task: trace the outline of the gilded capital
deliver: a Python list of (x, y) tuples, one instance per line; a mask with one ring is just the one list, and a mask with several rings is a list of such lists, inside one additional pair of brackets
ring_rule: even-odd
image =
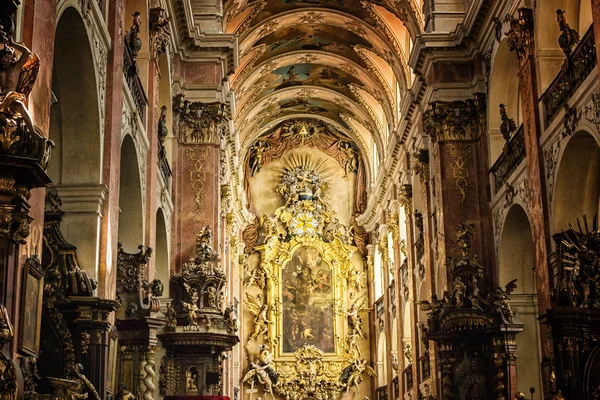
[(520, 63), (522, 63), (534, 54), (534, 33), (533, 10), (528, 8), (520, 8), (518, 11), (518, 19), (511, 20), (510, 25), (510, 30), (506, 33), (507, 39), (507, 43), (511, 51), (516, 51)]
[(412, 185), (408, 184), (400, 186), (398, 193), (398, 202), (404, 209), (407, 215), (412, 211)]
[(197, 144), (219, 144), (221, 135), (227, 127), (227, 123), (231, 118), (231, 112), (228, 104), (217, 102), (210, 103), (198, 102), (191, 102), (179, 94), (173, 98), (173, 110), (176, 118), (176, 122), (178, 139), (180, 143)]
[(428, 150), (424, 149), (420, 149), (412, 155), (412, 167), (415, 173), (419, 176), (421, 183), (428, 183), (430, 178), (429, 158), (429, 154)]
[(482, 135), (485, 128), (486, 114), (486, 106), (484, 94), (476, 94), (474, 98), (462, 101), (442, 102), (435, 102), (431, 103), (431, 107), (424, 115), (424, 121), (425, 133), (430, 136), (432, 141), (458, 141), (478, 139)]

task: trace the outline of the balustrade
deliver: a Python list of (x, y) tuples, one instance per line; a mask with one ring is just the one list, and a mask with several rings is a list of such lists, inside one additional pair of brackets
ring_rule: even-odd
[(511, 174), (512, 174), (525, 158), (525, 146), (523, 126), (521, 125), (515, 134), (511, 138), (507, 144), (505, 150), (496, 161), (490, 171), (493, 175), (494, 183), (494, 193), (497, 193), (507, 181)]

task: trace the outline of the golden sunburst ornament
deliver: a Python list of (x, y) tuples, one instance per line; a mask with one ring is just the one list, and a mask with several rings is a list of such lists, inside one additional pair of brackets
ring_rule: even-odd
[(294, 234), (301, 236), (308, 234), (309, 235), (313, 235), (316, 233), (318, 226), (318, 221), (312, 213), (308, 212), (301, 212), (296, 215), (291, 221), (290, 226)]

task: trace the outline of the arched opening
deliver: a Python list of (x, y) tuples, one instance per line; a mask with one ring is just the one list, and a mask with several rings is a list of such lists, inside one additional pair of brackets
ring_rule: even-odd
[(170, 269), (169, 260), (168, 235), (165, 219), (162, 209), (158, 209), (156, 219), (156, 232), (155, 259), (156, 279), (159, 279), (163, 282), (165, 289), (162, 297), (169, 297), (169, 291)]
[(490, 166), (494, 163), (502, 152), (505, 142), (501, 132), (501, 127), (502, 121), (499, 110), (499, 105), (504, 104), (508, 118), (512, 118), (518, 128), (522, 122), (519, 92), (519, 81), (518, 76), (519, 64), (516, 55), (509, 50), (506, 38), (500, 42), (495, 55), (490, 74), (489, 83), (488, 124)]
[(379, 336), (377, 347), (377, 360), (376, 369), (377, 375), (378, 387), (386, 386), (387, 382), (387, 360), (386, 337), (384, 332), (381, 332)]
[(503, 229), (499, 250), (499, 281), (501, 285), (513, 279), (518, 279), (518, 284), (515, 294), (533, 294), (536, 292), (535, 287), (535, 275), (534, 246), (532, 233), (528, 218), (523, 208), (518, 205), (514, 205), (509, 211)]
[(130, 136), (126, 136), (122, 144), (121, 151), (121, 158), (119, 204), (120, 210), (118, 239), (123, 245), (124, 252), (133, 253), (137, 252), (137, 247), (143, 243), (143, 231), (144, 223), (142, 201), (142, 190), (140, 182), (140, 169), (138, 165), (137, 152), (133, 141)]
[(394, 366), (394, 362), (392, 362), (392, 376), (394, 377), (398, 375), (397, 367), (399, 363), (398, 360), (398, 353), (399, 355), (398, 348), (399, 337), (398, 326), (398, 318), (394, 317), (391, 324), (392, 328), (391, 329), (391, 343), (390, 356), (392, 359), (396, 356), (395, 368)]
[(553, 234), (569, 229), (569, 222), (576, 226), (578, 218), (582, 219), (584, 214), (591, 223), (593, 217), (598, 213), (600, 189), (600, 148), (594, 138), (586, 132), (579, 132), (570, 139), (565, 149), (558, 168), (554, 193)]
[(556, 10), (561, 9), (565, 11), (565, 16), (570, 27), (578, 30), (580, 37), (583, 37), (592, 23), (591, 2), (588, 0), (544, 0), (544, 7), (537, 7), (535, 19), (535, 36), (536, 50), (538, 57), (538, 64), (539, 69), (538, 82), (540, 95), (545, 91), (554, 79), (560, 70), (565, 58), (564, 54), (558, 44), (558, 39), (560, 32), (556, 19)]
[(511, 296), (511, 305), (518, 313), (524, 324), (524, 331), (517, 336), (517, 348), (520, 355), (517, 359), (518, 381), (520, 390), (526, 392), (533, 386), (538, 392), (541, 387), (541, 376), (540, 372), (541, 354), (540, 344), (537, 298), (536, 292), (534, 246), (531, 227), (526, 213), (520, 205), (513, 205), (507, 214), (502, 233), (499, 248), (499, 282), (501, 286), (516, 278), (518, 287)]
[(101, 182), (101, 162), (102, 144), (95, 64), (85, 26), (79, 13), (75, 8), (70, 7), (63, 12), (57, 25), (54, 46), (54, 58), (52, 78), (52, 92), (55, 98), (50, 110), (50, 123), (49, 136), (56, 144), (48, 172), (62, 200), (65, 213), (61, 227), (66, 240), (78, 247), (78, 258), (82, 266), (92, 278), (98, 279), (97, 269), (99, 246), (100, 218), (100, 208), (106, 192)]

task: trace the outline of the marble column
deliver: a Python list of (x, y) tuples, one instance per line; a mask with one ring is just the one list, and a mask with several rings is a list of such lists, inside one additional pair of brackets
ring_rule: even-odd
[[(537, 78), (536, 73), (534, 36), (533, 9), (520, 8), (519, 13), (519, 27), (508, 39), (511, 50), (515, 51), (520, 62), (519, 77), (519, 88), (522, 107), (527, 171), (527, 178), (529, 183), (530, 203), (530, 218), (535, 251), (536, 277), (539, 314), (544, 315), (551, 306), (550, 299), (550, 283), (548, 257), (551, 247), (550, 243), (551, 233), (549, 229), (549, 214), (543, 163), (543, 154), (540, 142), (542, 130), (538, 108)], [(543, 356), (548, 356), (551, 351), (550, 332), (548, 326), (542, 324), (540, 331), (540, 340)]]

